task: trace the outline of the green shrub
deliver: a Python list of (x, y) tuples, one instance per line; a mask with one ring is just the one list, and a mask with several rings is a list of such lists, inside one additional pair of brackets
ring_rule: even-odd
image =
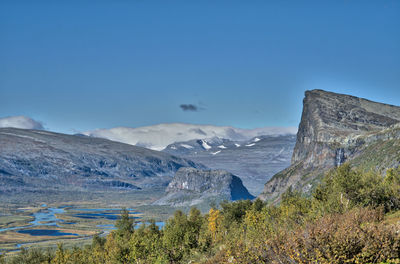
[(351, 168), (349, 164), (347, 163), (328, 173), (321, 183), (316, 189), (313, 194), (313, 200), (315, 211), (322, 215), (326, 213), (344, 212), (355, 207), (372, 207), (376, 208), (382, 206), (386, 212), (400, 209), (400, 176), (399, 169), (393, 170), (389, 170), (385, 177), (376, 171), (364, 172)]
[(274, 248), (275, 258), (284, 259), (288, 259), (283, 263), (375, 263), (394, 258), (399, 258), (400, 248), (400, 237), (397, 232), (398, 226), (392, 225), (386, 225), (382, 222), (383, 216), (383, 211), (378, 209), (358, 208), (342, 214), (331, 214), (324, 217), (315, 222), (309, 224), (304, 228), (300, 228), (292, 232), (287, 230), (283, 239), (279, 241), (271, 241), (271, 246)]

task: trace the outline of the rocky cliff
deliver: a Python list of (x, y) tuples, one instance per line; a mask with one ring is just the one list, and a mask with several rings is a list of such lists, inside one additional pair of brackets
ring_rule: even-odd
[[(400, 137), (399, 129), (400, 115), (400, 107), (374, 102), (357, 97), (318, 90), (312, 90), (305, 93), (302, 116), (297, 135), (296, 143), (292, 157), (291, 166), (277, 174), (266, 183), (260, 198), (267, 200), (274, 200), (291, 185), (306, 192), (310, 190), (324, 172), (333, 167), (338, 166), (346, 161), (352, 161), (368, 154), (368, 150), (374, 145), (394, 140), (390, 153), (398, 153), (400, 149), (396, 144)], [(395, 154), (385, 166), (398, 166), (399, 162)], [(389, 155), (386, 153), (376, 153), (376, 155)], [(375, 164), (379, 167), (384, 164)]]
[(240, 178), (224, 170), (201, 170), (193, 168), (180, 168), (176, 173), (173, 179), (169, 184), (166, 190), (166, 196), (156, 202), (156, 203), (161, 205), (166, 204), (178, 206), (184, 206), (193, 205), (209, 201), (235, 200), (246, 199), (252, 199), (254, 198), (243, 185), (243, 184)]

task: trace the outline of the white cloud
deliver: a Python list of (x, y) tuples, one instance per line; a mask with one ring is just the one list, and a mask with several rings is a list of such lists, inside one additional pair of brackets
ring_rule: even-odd
[(207, 139), (215, 137), (239, 141), (242, 140), (248, 140), (255, 137), (263, 135), (273, 135), (296, 134), (298, 128), (292, 127), (269, 127), (253, 129), (242, 129), (224, 126), (198, 125), (178, 123), (171, 123), (169, 124), (162, 124), (151, 126), (134, 128), (124, 127), (119, 127), (108, 129), (102, 129), (91, 131), (83, 132), (85, 135), (104, 138), (133, 145), (145, 146), (154, 150), (161, 150), (170, 144), (177, 142), (182, 142), (195, 139)]
[(7, 127), (11, 127), (25, 129), (31, 129), (44, 130), (44, 128), (41, 122), (36, 121), (28, 117), (24, 116), (12, 116), (8, 117), (0, 118), (0, 128)]

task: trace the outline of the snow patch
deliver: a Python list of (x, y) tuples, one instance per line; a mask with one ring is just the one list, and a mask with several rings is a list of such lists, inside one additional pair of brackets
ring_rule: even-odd
[(245, 145), (245, 146), (250, 147), (255, 145), (255, 143), (253, 143), (249, 144)]
[(257, 142), (261, 140), (260, 138), (256, 138), (253, 140), (253, 142)]
[(215, 155), (221, 152), (221, 150), (218, 151), (210, 153), (213, 155)]
[(227, 148), (223, 145), (219, 145), (221, 146), (218, 146), (218, 148), (225, 149)]
[(283, 152), (285, 149), (286, 148), (282, 148), (279, 152), (279, 153), (275, 155), (278, 156), (283, 153)]
[(191, 149), (194, 147), (186, 144), (181, 144), (181, 146), (187, 149)]
[(208, 150), (212, 148), (210, 145), (209, 146), (205, 140), (202, 140), (202, 147), (207, 150)]
[(235, 143), (235, 144), (236, 147), (240, 147), (242, 145)]

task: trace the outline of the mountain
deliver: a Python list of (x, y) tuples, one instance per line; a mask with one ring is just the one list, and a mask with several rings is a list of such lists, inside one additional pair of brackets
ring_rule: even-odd
[(383, 171), (387, 168), (400, 166), (400, 107), (371, 101), (353, 96), (334, 93), (321, 90), (306, 91), (303, 103), (303, 110), (291, 163), (288, 168), (278, 173), (267, 182), (260, 197), (265, 200), (274, 200), (290, 186), (307, 192), (311, 190), (322, 174), (326, 171), (347, 161), (356, 166), (365, 169), (377, 169)]
[(216, 201), (229, 200), (253, 199), (254, 198), (243, 185), (240, 178), (224, 170), (201, 170), (193, 168), (180, 168), (176, 173), (173, 179), (169, 184), (166, 190), (166, 195), (155, 203), (161, 205), (165, 204), (179, 206), (190, 206), (198, 204)]
[(261, 193), (265, 182), (278, 172), (289, 166), (296, 139), (295, 135), (282, 135), (280, 136), (260, 136), (244, 141), (234, 141), (227, 139), (216, 138), (193, 140), (182, 142), (178, 142), (169, 145), (162, 151), (178, 156), (203, 164), (212, 169), (219, 169), (226, 170), (236, 175), (242, 179), (243, 183), (251, 193), (257, 195)]
[(107, 191), (134, 190), (166, 186), (170, 181), (177, 170), (182, 167), (206, 168), (204, 166), (169, 154), (104, 139), (81, 136), (68, 135), (37, 130), (29, 130), (13, 128), (0, 128), (0, 194), (15, 195), (26, 192), (46, 194), (44, 193), (76, 190)]
[(257, 136), (266, 135), (277, 135), (296, 134), (296, 128), (290, 127), (271, 127), (252, 129), (242, 129), (225, 126), (198, 125), (179, 123), (172, 123), (168, 124), (160, 124), (152, 126), (134, 128), (124, 127), (119, 127), (108, 129), (102, 129), (91, 131), (81, 133), (88, 136), (104, 138), (128, 144), (140, 146), (155, 150), (162, 150), (172, 143), (181, 142), (197, 139), (208, 139), (216, 137), (235, 141), (244, 140), (248, 140)]

